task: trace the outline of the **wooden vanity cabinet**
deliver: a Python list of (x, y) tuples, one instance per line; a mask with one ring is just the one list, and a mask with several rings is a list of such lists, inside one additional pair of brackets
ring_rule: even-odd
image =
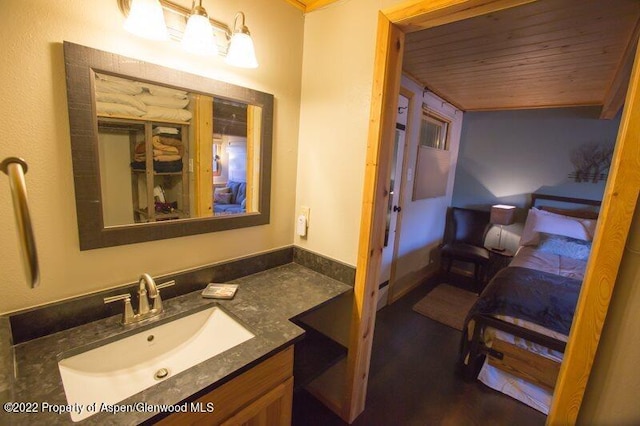
[(293, 389), (293, 357), (294, 347), (290, 346), (228, 382), (191, 402), (189, 404), (201, 403), (204, 408), (211, 402), (214, 407), (213, 412), (209, 413), (196, 412), (176, 413), (159, 421), (158, 425), (212, 425), (231, 426), (240, 425), (263, 426), (287, 426), (291, 424)]

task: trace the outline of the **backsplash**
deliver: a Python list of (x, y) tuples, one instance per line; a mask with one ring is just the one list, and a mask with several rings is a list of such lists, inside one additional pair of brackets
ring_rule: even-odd
[(338, 261), (321, 256), (317, 254), (300, 248), (295, 245), (293, 252), (293, 262), (297, 263), (303, 266), (346, 284), (353, 286), (355, 282), (355, 276), (356, 268)]
[[(176, 285), (162, 289), (162, 299), (167, 300), (174, 297), (202, 289), (210, 282), (226, 282), (293, 262), (349, 285), (354, 285), (355, 268), (293, 246), (235, 260), (213, 264), (153, 278), (159, 284), (175, 279)], [(129, 292), (132, 297), (132, 306), (137, 306), (138, 281), (117, 288), (99, 292), (10, 314), (13, 344), (17, 344), (111, 316), (122, 314), (123, 306), (119, 303), (105, 304), (103, 298)]]

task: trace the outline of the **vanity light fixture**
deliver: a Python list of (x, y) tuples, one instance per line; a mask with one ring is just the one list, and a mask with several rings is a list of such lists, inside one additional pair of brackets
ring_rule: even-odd
[[(228, 64), (239, 67), (254, 68), (258, 66), (253, 42), (249, 30), (245, 24), (245, 16), (243, 12), (238, 12), (234, 19), (233, 31), (224, 23), (210, 17), (202, 5), (202, 0), (197, 3), (193, 0), (191, 10), (168, 0), (116, 0), (120, 10), (126, 18), (125, 29), (144, 38), (160, 40), (167, 40), (167, 33), (172, 39), (180, 40), (185, 50), (195, 54), (212, 55), (216, 53), (225, 57)], [(221, 44), (216, 44), (216, 38), (220, 40)], [(223, 34), (217, 37), (217, 33)]]
[(196, 7), (194, 0), (193, 5), (181, 42), (183, 48), (188, 52), (201, 55), (214, 55), (218, 52), (212, 26), (209, 20), (208, 15), (204, 7), (202, 7), (202, 0), (200, 0)]
[[(229, 64), (239, 67), (248, 68), (257, 68), (258, 66), (257, 60), (255, 54), (254, 44), (249, 31), (245, 23), (245, 16), (243, 12), (239, 12), (235, 14), (233, 32), (230, 41), (229, 47), (225, 61)], [(238, 26), (238, 18), (242, 18), (241, 26)]]
[(147, 39), (163, 41), (169, 39), (163, 12), (162, 7), (158, 0), (130, 0), (129, 12), (124, 24), (124, 28), (128, 31), (134, 34)]

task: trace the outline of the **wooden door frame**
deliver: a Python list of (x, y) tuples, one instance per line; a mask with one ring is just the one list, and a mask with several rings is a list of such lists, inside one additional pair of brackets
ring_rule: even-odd
[[(431, 27), (486, 14), (528, 3), (536, 0), (411, 0), (379, 13), (377, 32), (369, 131), (367, 149), (362, 211), (350, 340), (347, 362), (346, 386), (341, 415), (349, 424), (364, 410), (372, 342), (374, 333), (379, 270), (383, 240), (384, 214), (387, 205), (389, 174), (389, 158), (399, 91), (405, 32)], [(633, 68), (613, 160), (604, 194), (600, 217), (564, 358), (558, 379), (547, 424), (575, 424), (595, 355), (638, 196), (640, 180), (640, 72), (637, 61)]]

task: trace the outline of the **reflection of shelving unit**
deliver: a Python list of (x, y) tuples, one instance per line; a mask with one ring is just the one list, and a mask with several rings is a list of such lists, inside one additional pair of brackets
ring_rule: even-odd
[[(126, 117), (110, 115), (98, 115), (98, 128), (100, 133), (104, 132), (122, 134), (127, 134), (129, 138), (129, 158), (132, 163), (135, 158), (135, 148), (140, 142), (144, 142), (145, 152), (145, 163), (143, 169), (131, 168), (131, 191), (134, 222), (139, 223), (172, 220), (190, 217), (189, 210), (189, 179), (188, 174), (189, 122), (166, 120), (149, 120), (132, 117)], [(181, 171), (166, 171), (158, 170), (154, 167), (153, 132), (156, 127), (168, 127), (177, 129), (180, 134), (172, 136), (181, 139), (184, 151), (181, 159), (182, 163)], [(177, 207), (165, 212), (157, 212), (155, 208), (154, 188), (159, 185), (164, 187), (167, 203), (177, 203)]]

